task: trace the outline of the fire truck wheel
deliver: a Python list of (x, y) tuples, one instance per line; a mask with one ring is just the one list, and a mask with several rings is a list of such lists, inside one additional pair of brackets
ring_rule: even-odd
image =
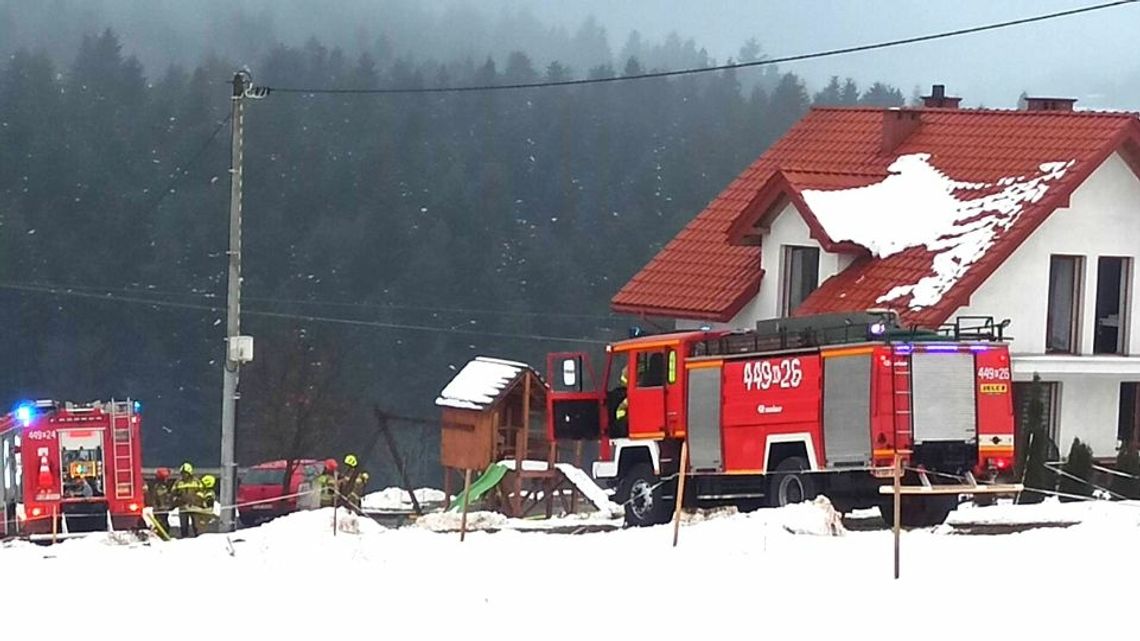
[(809, 474), (802, 473), (808, 468), (807, 462), (799, 457), (790, 457), (783, 460), (777, 467), (771, 478), (769, 489), (769, 499), (768, 504), (772, 507), (781, 507), (814, 499), (817, 492), (814, 478)]
[(657, 485), (660, 481), (648, 463), (641, 463), (634, 466), (622, 477), (618, 495), (625, 498), (625, 520), (628, 525), (639, 527), (649, 526), (662, 523), (667, 512), (661, 486)]

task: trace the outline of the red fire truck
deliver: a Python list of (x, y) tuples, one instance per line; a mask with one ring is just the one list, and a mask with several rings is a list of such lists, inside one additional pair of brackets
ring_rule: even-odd
[(64, 537), (85, 532), (145, 528), (141, 518), (144, 500), (141, 466), (140, 405), (137, 401), (101, 401), (82, 404), (41, 400), (21, 403), (0, 419), (0, 502), (3, 507), (4, 522), (0, 529), (0, 536), (17, 536), (35, 538), (50, 536)]
[(977, 478), (993, 482), (1013, 468), (1014, 432), (1010, 358), (1004, 331), (1008, 324), (984, 317), (964, 317), (947, 326), (925, 331), (901, 327), (893, 311), (873, 311), (760, 321), (752, 330), (696, 330), (635, 337), (606, 346), (606, 365), (600, 385), (585, 353), (557, 353), (548, 355), (548, 435), (554, 440), (599, 440), (599, 456), (592, 473), (600, 483), (616, 488), (615, 499), (626, 504), (626, 522), (634, 526), (666, 522), (673, 512), (683, 442), (687, 443), (685, 506), (732, 505), (745, 509), (809, 500), (823, 493), (841, 510), (878, 507), (889, 522), (893, 521), (893, 501), (879, 489), (892, 483), (895, 453), (902, 455), (906, 484), (932, 489), (927, 496), (905, 495), (899, 519), (908, 526), (941, 523), (963, 495), (997, 493), (1002, 486), (979, 484)]

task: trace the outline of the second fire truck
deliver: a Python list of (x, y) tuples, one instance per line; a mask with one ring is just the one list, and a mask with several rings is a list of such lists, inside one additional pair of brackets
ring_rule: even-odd
[[(892, 483), (895, 454), (899, 452), (909, 485), (960, 485), (961, 494), (987, 494), (984, 482), (995, 480), (1012, 470), (1014, 451), (1014, 422), (1010, 355), (1003, 335), (1004, 325), (987, 318), (963, 318), (933, 332), (900, 328), (894, 312), (875, 311), (760, 321), (754, 330), (685, 331), (636, 337), (609, 345), (600, 382), (584, 353), (549, 354), (548, 433), (553, 440), (598, 440), (600, 455), (592, 471), (598, 481), (616, 488), (615, 499), (625, 504), (627, 524), (648, 525), (669, 520), (675, 504), (683, 443), (687, 443), (685, 505), (782, 506), (824, 494), (841, 510), (878, 507), (891, 523), (894, 503), (879, 488)], [(906, 526), (941, 523), (960, 499), (953, 487), (925, 496), (905, 496), (900, 516)]]

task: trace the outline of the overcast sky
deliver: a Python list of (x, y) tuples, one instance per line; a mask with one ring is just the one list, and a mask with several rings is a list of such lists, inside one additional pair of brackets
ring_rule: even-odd
[[(948, 92), (963, 97), (965, 105), (1012, 107), (1023, 88), (1031, 94), (1077, 97), (1084, 108), (1140, 108), (1140, 56), (1136, 56), (1140, 22), (1140, 3), (1032, 24), (873, 52), (839, 56), (783, 66), (802, 75), (818, 86), (831, 74), (848, 75), (866, 81), (881, 79), (900, 87), (908, 97), (917, 84), (925, 91), (934, 83), (946, 84)], [(957, 0), (948, 3), (917, 0), (710, 0), (679, 2), (671, 0), (499, 0), (510, 7), (528, 7), (542, 19), (560, 19), (574, 25), (591, 13), (605, 24), (618, 48), (631, 28), (650, 36), (660, 36), (674, 30), (693, 37), (720, 60), (736, 54), (741, 42), (755, 35), (770, 56), (781, 56), (943, 31), (1097, 4), (1104, 0)], [(1106, 97), (1113, 93), (1120, 97), (1115, 102)]]
[[(591, 14), (606, 28), (611, 50), (618, 54), (632, 29), (640, 30), (645, 40), (659, 41), (672, 31), (704, 48), (720, 63), (737, 54), (742, 43), (754, 36), (768, 55), (776, 57), (939, 32), (1097, 4), (1105, 0), (957, 0), (951, 3), (921, 0), (333, 0), (0, 0), (0, 18), (17, 24), (7, 37), (18, 46), (43, 45), (45, 39), (77, 41), (77, 33), (60, 33), (62, 7), (68, 7), (69, 15), (95, 16), (80, 22), (110, 26), (121, 34), (125, 49), (158, 69), (171, 62), (190, 63), (207, 48), (232, 56), (235, 44), (219, 34), (234, 21), (235, 7), (247, 14), (240, 29), (254, 38), (259, 27), (292, 46), (310, 37), (351, 50), (357, 33), (393, 30), (427, 50), (426, 55), (448, 56), (447, 48), (468, 47), (475, 58), (488, 53), (478, 49), (504, 45), (511, 35), (472, 27), (472, 11), (482, 11), (488, 24), (504, 12), (528, 11), (544, 24), (559, 25), (572, 34)], [(935, 83), (945, 84), (949, 93), (963, 97), (963, 106), (1013, 107), (1020, 92), (1078, 98), (1077, 108), (1140, 109), (1140, 62), (1135, 41), (1140, 29), (1140, 3), (1038, 23), (872, 52), (845, 55), (781, 66), (806, 78), (812, 91), (822, 86), (831, 74), (854, 77), (863, 87), (876, 80), (889, 81), (909, 97), (916, 88), (925, 93)], [(416, 18), (434, 12), (451, 14), (433, 33), (419, 33), (426, 21)], [(522, 43), (534, 60), (545, 63), (542, 41)], [(455, 5), (465, 6), (468, 12), (454, 11)]]

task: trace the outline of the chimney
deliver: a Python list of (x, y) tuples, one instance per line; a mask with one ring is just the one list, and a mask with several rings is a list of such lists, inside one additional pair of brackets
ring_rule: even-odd
[(1025, 110), (1030, 111), (1073, 111), (1073, 106), (1077, 99), (1072, 98), (1025, 97)]
[(920, 123), (920, 112), (914, 109), (892, 108), (883, 111), (883, 119), (881, 131), (881, 153), (890, 153), (917, 129)]
[(924, 106), (928, 108), (944, 108), (957, 109), (961, 100), (960, 97), (945, 96), (945, 86), (940, 84), (936, 84), (932, 86), (931, 95), (922, 97), (924, 102)]

